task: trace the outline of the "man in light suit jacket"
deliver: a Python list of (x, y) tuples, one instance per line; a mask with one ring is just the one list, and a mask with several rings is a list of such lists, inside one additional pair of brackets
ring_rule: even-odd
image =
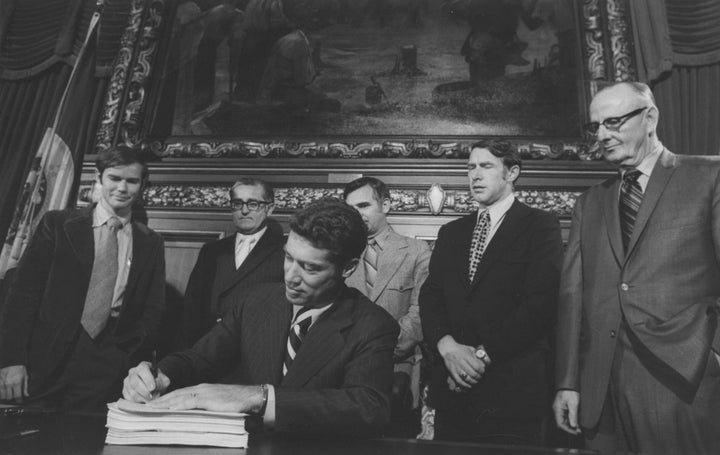
[[(344, 285), (344, 279), (352, 273), (365, 246), (367, 230), (357, 211), (336, 199), (324, 199), (311, 204), (294, 215), (290, 222), (290, 233), (285, 247), (284, 284), (262, 284), (248, 291), (221, 322), (189, 350), (172, 354), (161, 361), (156, 379), (145, 361), (129, 371), (123, 391), (125, 398), (160, 408), (188, 409), (192, 408), (252, 413), (262, 418), (265, 425), (279, 431), (305, 434), (376, 433), (383, 429), (389, 418), (392, 380), (392, 352), (398, 336), (398, 325), (388, 314), (357, 291)], [(201, 384), (216, 381), (224, 377), (224, 384)], [(153, 399), (152, 393), (165, 394)], [(232, 371), (229, 381), (225, 376)]]
[(471, 193), (479, 207), (478, 211), (447, 224), (440, 229), (430, 262), (429, 275), (420, 292), (420, 314), (425, 339), (439, 355), (432, 367), (428, 402), (435, 410), (435, 439), (531, 444), (542, 444), (544, 418), (547, 414), (552, 392), (550, 340), (556, 308), (562, 247), (559, 223), (553, 214), (529, 207), (514, 198), (514, 183), (520, 174), (521, 160), (509, 142), (483, 142), (472, 145), (468, 165), (468, 174)]
[[(158, 327), (165, 305), (164, 247), (161, 237), (145, 226), (131, 220), (133, 204), (142, 193), (142, 187), (147, 178), (147, 169), (132, 149), (118, 147), (100, 153), (96, 162), (99, 202), (91, 208), (48, 212), (41, 220), (17, 270), (0, 323), (0, 399), (11, 400), (54, 407), (88, 410), (103, 410), (108, 400), (116, 400), (120, 395), (123, 377), (129, 366), (149, 357), (156, 344)], [(114, 276), (109, 281), (97, 276), (102, 257), (116, 256)], [(114, 251), (101, 251), (99, 242), (104, 230), (115, 233)], [(102, 302), (96, 318), (90, 316), (88, 310), (95, 301)], [(118, 222), (114, 232), (107, 226)]]
[(393, 421), (414, 418), (405, 411), (417, 407), (419, 400), (420, 360), (421, 356), (419, 345), (422, 339), (418, 302), (419, 289), (427, 277), (430, 249), (426, 242), (397, 234), (387, 222), (387, 215), (391, 207), (390, 194), (384, 182), (372, 177), (362, 177), (347, 184), (344, 190), (344, 198), (346, 203), (358, 210), (368, 228), (368, 243), (361, 262), (354, 272), (346, 281), (347, 285), (358, 289), (372, 301), (390, 313), (399, 323), (400, 333), (394, 353), (395, 373), (393, 392)]
[(663, 147), (656, 134), (659, 114), (650, 87), (641, 83), (621, 83), (600, 90), (591, 102), (588, 132), (595, 137), (607, 161), (618, 165), (622, 174), (590, 189), (577, 200), (562, 278), (557, 339), (557, 392), (554, 408), (559, 427), (573, 434), (582, 433), (589, 447), (609, 452), (624, 451), (651, 453), (718, 453), (720, 449), (720, 368), (716, 354), (720, 349), (720, 336), (716, 330), (720, 284), (720, 164), (716, 158), (675, 155)]
[(242, 178), (235, 183), (230, 192), (230, 203), (236, 233), (226, 238), (205, 244), (201, 250), (188, 282), (183, 303), (183, 319), (180, 344), (180, 349), (189, 347), (210, 330), (247, 290), (252, 285), (264, 282), (283, 282), (283, 247), (285, 240), (281, 226), (267, 217), (273, 212), (274, 190), (268, 183), (258, 179)]

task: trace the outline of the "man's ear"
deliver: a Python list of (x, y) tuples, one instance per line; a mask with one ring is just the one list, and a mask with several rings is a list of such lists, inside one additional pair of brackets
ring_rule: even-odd
[(382, 200), (382, 210), (384, 214), (388, 214), (391, 208), (391, 203), (390, 199), (386, 198)]
[(274, 203), (269, 203), (267, 206), (267, 216), (270, 216), (272, 213), (274, 209)]
[(648, 136), (652, 132), (656, 130), (658, 124), (659, 118), (659, 112), (657, 108), (651, 105), (648, 109), (646, 114), (648, 130)]
[(357, 267), (359, 263), (359, 258), (354, 258), (350, 260), (343, 266), (342, 271), (342, 275), (344, 279), (348, 278), (354, 272)]
[(513, 183), (519, 178), (520, 171), (520, 167), (516, 165), (515, 165), (508, 169), (506, 179), (507, 180)]

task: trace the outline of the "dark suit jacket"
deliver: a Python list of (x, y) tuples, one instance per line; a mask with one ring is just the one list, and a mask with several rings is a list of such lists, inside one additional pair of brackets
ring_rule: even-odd
[[(41, 220), (32, 239), (23, 256), (12, 284), (0, 323), (0, 366), (25, 365), (28, 370), (31, 395), (53, 382), (55, 373), (74, 345), (76, 336), (81, 329), (80, 321), (94, 261), (94, 240), (92, 228), (92, 207), (87, 209), (48, 212)], [(158, 328), (165, 303), (165, 275), (164, 244), (160, 236), (142, 224), (132, 223), (133, 238), (132, 261), (122, 307), (114, 333), (116, 345), (127, 354), (127, 367), (148, 358), (148, 354), (155, 346)]]
[(677, 373), (692, 397), (702, 378), (712, 347), (720, 353), (720, 332), (716, 330), (720, 284), (720, 162), (717, 158), (677, 156), (664, 149), (653, 169), (626, 253), (623, 249), (619, 219), (619, 178), (614, 178), (590, 189), (580, 197), (576, 204), (563, 272), (559, 308), (556, 379), (558, 388), (580, 391), (580, 424), (589, 428), (597, 423), (605, 399), (616, 342), (616, 335), (624, 315), (630, 330), (651, 353)]
[(493, 362), (482, 379), (468, 394), (458, 394), (449, 391), (446, 381), (448, 374), (441, 357), (437, 356), (430, 381), (430, 404), (438, 409), (445, 409), (459, 399), (471, 400), (478, 413), (492, 415), (499, 418), (538, 417), (548, 410), (550, 393), (549, 350), (548, 338), (551, 332), (556, 310), (560, 265), (562, 258), (562, 243), (558, 220), (554, 215), (515, 201), (487, 247), (472, 284), (468, 279), (468, 260), (473, 230), (477, 220), (477, 212), (447, 224), (440, 229), (430, 263), (430, 273), (420, 293), (420, 309), (424, 337), (434, 351), (441, 337), (451, 334), (458, 343), (474, 346), (484, 345)]
[(399, 332), (396, 322), (382, 309), (370, 302), (355, 289), (345, 288), (333, 305), (311, 327), (286, 376), (281, 376), (293, 306), (286, 300), (284, 284), (266, 283), (252, 288), (213, 329), (189, 350), (173, 354), (161, 360), (159, 367), (170, 379), (173, 388), (205, 382), (216, 382), (234, 369), (231, 382), (241, 384), (269, 383), (275, 386), (276, 408), (276, 430), (304, 433), (365, 433), (382, 429), (389, 419), (389, 399), (393, 378), (392, 352)]
[(235, 268), (235, 235), (205, 244), (201, 250), (188, 282), (183, 303), (183, 318), (180, 345), (181, 350), (190, 347), (214, 326), (218, 319), (222, 317), (243, 294), (254, 284), (266, 282), (283, 282), (284, 276), (283, 268), (284, 256), (283, 248), (285, 241), (281, 227), (277, 224), (270, 224), (265, 234), (261, 237), (239, 269)]

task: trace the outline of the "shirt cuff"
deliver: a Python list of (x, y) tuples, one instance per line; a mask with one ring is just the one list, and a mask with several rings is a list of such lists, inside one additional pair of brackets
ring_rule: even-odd
[(263, 417), (263, 423), (266, 428), (273, 428), (275, 423), (275, 414), (276, 406), (275, 397), (274, 386), (270, 384), (267, 384), (268, 392), (268, 399), (266, 408), (265, 413)]

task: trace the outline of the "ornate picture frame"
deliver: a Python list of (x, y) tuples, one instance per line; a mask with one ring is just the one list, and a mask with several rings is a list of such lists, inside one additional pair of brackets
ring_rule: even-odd
[[(265, 158), (277, 160), (304, 158), (356, 158), (377, 159), (400, 158), (408, 159), (463, 158), (468, 154), (467, 147), (479, 136), (457, 135), (379, 135), (323, 136), (211, 137), (154, 137), (150, 133), (153, 124), (152, 115), (157, 114), (158, 100), (153, 98), (159, 87), (158, 64), (162, 61), (160, 49), (169, 44), (163, 41), (169, 36), (171, 11), (174, 5), (168, 0), (133, 0), (132, 19), (123, 41), (123, 50), (117, 62), (102, 124), (98, 134), (97, 148), (102, 149), (115, 142), (138, 144), (160, 158)], [(633, 80), (635, 76), (630, 25), (625, 0), (583, 0), (566, 2), (574, 6), (581, 54), (579, 112), (584, 117), (588, 101), (601, 81)], [(582, 139), (578, 128), (578, 135), (553, 137), (501, 135), (516, 143), (524, 159), (534, 160), (588, 161), (600, 159), (591, 144)]]

